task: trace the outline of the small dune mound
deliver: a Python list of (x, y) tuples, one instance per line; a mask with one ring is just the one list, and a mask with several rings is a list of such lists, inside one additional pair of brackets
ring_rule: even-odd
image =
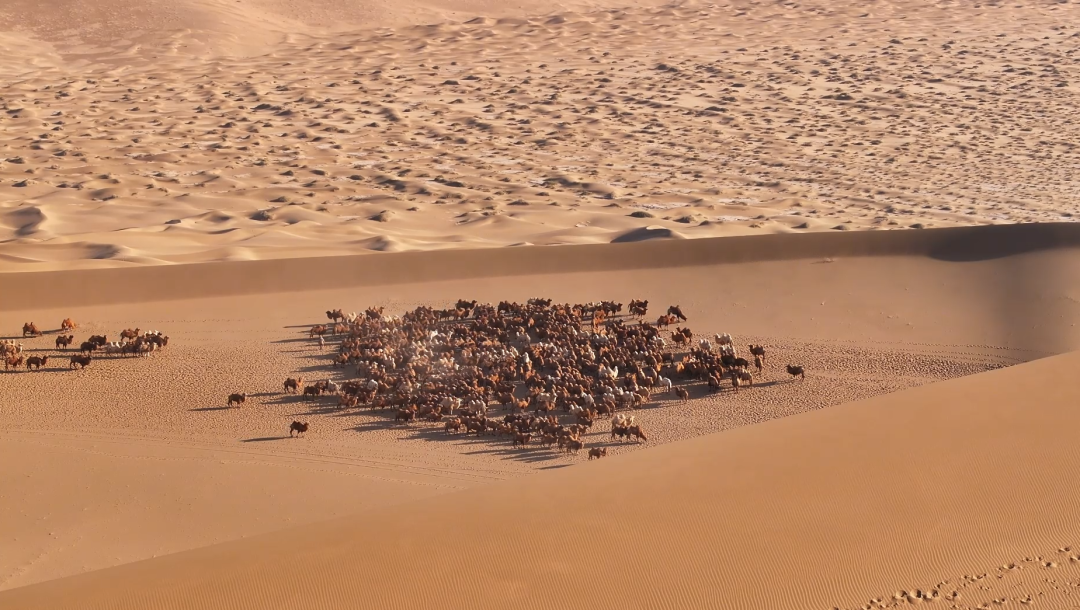
[(388, 222), (394, 218), (395, 216), (394, 212), (390, 210), (384, 210), (370, 217), (369, 220), (380, 222)]
[(161, 153), (159, 154), (146, 154), (133, 156), (132, 158), (139, 161), (165, 163), (178, 163), (183, 160), (178, 155), (171, 153)]
[(686, 224), (700, 224), (705, 218), (699, 214), (688, 214), (674, 219), (675, 222)]
[(197, 223), (202, 222), (207, 222), (215, 224), (223, 224), (235, 220), (235, 216), (231, 214), (217, 210), (211, 210), (199, 215), (192, 217), (191, 220)]
[(653, 226), (642, 227), (621, 233), (609, 243), (629, 243), (657, 239), (687, 239), (684, 235), (665, 227)]
[(655, 215), (647, 211), (643, 210), (639, 210), (629, 214), (630, 217), (643, 219), (648, 218), (655, 218)]
[(260, 221), (270, 221), (274, 219), (273, 211), (269, 210), (259, 210), (252, 214), (250, 217), (251, 220)]
[(225, 247), (217, 250), (211, 253), (207, 262), (221, 262), (258, 260), (258, 257), (251, 249), (242, 247)]
[(37, 235), (47, 231), (49, 218), (43, 210), (36, 206), (27, 206), (18, 208), (4, 215), (5, 224), (14, 230), (14, 235), (18, 237), (27, 237)]
[(98, 260), (115, 259), (130, 257), (135, 255), (134, 251), (126, 247), (114, 244), (87, 244), (87, 258)]
[(296, 206), (289, 206), (283, 208), (273, 209), (269, 210), (275, 220), (282, 221), (290, 225), (294, 225), (303, 222), (309, 222), (321, 224), (327, 220), (325, 214), (306, 207)]
[(405, 249), (399, 241), (391, 237), (380, 235), (356, 242), (356, 244), (367, 250), (382, 252), (398, 252)]
[(611, 199), (620, 195), (616, 189), (607, 184), (592, 182), (583, 182), (578, 185), (581, 190), (592, 194)]

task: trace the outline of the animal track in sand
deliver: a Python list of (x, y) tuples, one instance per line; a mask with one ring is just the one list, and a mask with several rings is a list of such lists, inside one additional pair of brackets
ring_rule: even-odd
[[(982, 573), (972, 573), (940, 581), (931, 586), (901, 590), (890, 596), (878, 596), (861, 605), (844, 607), (844, 610), (870, 610), (903, 607), (915, 603), (942, 600), (948, 603), (947, 607), (957, 610), (985, 610), (989, 608), (1007, 607), (1014, 602), (1023, 606), (1058, 608), (1074, 607), (1080, 597), (1080, 559), (1071, 553), (1071, 547), (1058, 548), (1056, 553), (1028, 556), (1021, 560), (1009, 562)], [(1057, 561), (1051, 560), (1054, 555), (1063, 559)], [(1031, 570), (1040, 571), (1033, 575), (1026, 572)], [(834, 610), (840, 610), (841, 606), (834, 606)]]

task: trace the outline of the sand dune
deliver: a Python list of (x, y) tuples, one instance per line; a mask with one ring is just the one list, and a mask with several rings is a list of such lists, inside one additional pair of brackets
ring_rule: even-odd
[[(0, 372), (0, 608), (375, 607), (887, 608), (933, 600), (953, 608), (1072, 607), (1080, 571), (1073, 485), (1077, 355), (1035, 360), (1080, 348), (1080, 234), (1071, 169), (1076, 156), (1077, 2), (1015, 4), (917, 0), (787, 3), (626, 0), (496, 3), (479, 0), (6, 0), (0, 7), (0, 316), (0, 338), (21, 342), (24, 356), (50, 356), (39, 372), (20, 366)], [(325, 349), (306, 332), (329, 309), (446, 307), (463, 297), (492, 303), (542, 296), (562, 302), (650, 299), (650, 316), (679, 303), (697, 337), (730, 331), (738, 344), (763, 343), (771, 356), (753, 388), (716, 392), (688, 380), (689, 402), (659, 394), (636, 413), (650, 440), (631, 444), (594, 428), (582, 440), (611, 453), (598, 463), (540, 446), (513, 448), (505, 438), (448, 435), (433, 424), (394, 425), (388, 412), (338, 408), (332, 397), (310, 400), (280, 392), (285, 376), (345, 381), (357, 370), (330, 366), (337, 337)], [(73, 370), (55, 341), (63, 318), (76, 318), (75, 341), (132, 327), (165, 331), (172, 343), (147, 357), (98, 356), (86, 370)], [(41, 338), (18, 336), (28, 320), (47, 331)], [(806, 381), (789, 380), (783, 366), (805, 365)], [(287, 433), (295, 419), (311, 423), (303, 439)], [(248, 393), (242, 409), (224, 407), (232, 392)]]
[[(225, 541), (296, 524), (564, 467), (585, 461), (540, 448), (514, 451), (503, 441), (450, 439), (424, 425), (410, 430), (389, 424), (387, 413), (343, 412), (280, 395), (285, 376), (348, 379), (352, 371), (329, 367), (329, 354), (307, 339), (307, 325), (324, 320), (326, 308), (382, 305), (397, 313), (420, 304), (444, 306), (463, 296), (491, 302), (545, 295), (570, 302), (647, 297), (655, 304), (681, 304), (697, 334), (732, 332), (740, 342), (767, 344), (774, 362), (751, 392), (710, 394), (698, 383), (688, 407), (664, 395), (638, 414), (651, 433), (648, 445), (664, 445), (1001, 367), (1080, 347), (1077, 263), (1072, 227), (1024, 225), (918, 232), (837, 233), (724, 240), (677, 240), (606, 246), (507, 249), (498, 260), (465, 251), (377, 254), (383, 265), (365, 266), (370, 256), (0, 275), (6, 291), (0, 322), (11, 337), (24, 321), (36, 321), (50, 332), (40, 339), (23, 339), (28, 354), (64, 356), (53, 348), (53, 329), (68, 315), (78, 320), (77, 339), (133, 326), (166, 331), (173, 339), (167, 351), (146, 359), (102, 359), (85, 372), (67, 371), (64, 359), (40, 373), (0, 373), (7, 394), (19, 399), (0, 404), (5, 427), (0, 446), (5, 455), (23, 455), (29, 446), (42, 460), (10, 462), (1, 509), (10, 530), (0, 530), (10, 552), (0, 557), (0, 590)], [(804, 384), (787, 383), (781, 367), (786, 361), (802, 363), (812, 372)], [(586, 441), (607, 445), (615, 457), (645, 448), (609, 441), (600, 429)], [(224, 396), (243, 389), (252, 394), (244, 410), (224, 410)], [(288, 441), (288, 423), (299, 418), (312, 423), (307, 439)], [(147, 523), (127, 533), (122, 520), (136, 510), (144, 511)], [(85, 485), (104, 471), (124, 487)], [(67, 494), (63, 502), (39, 491), (46, 484)], [(187, 475), (198, 470), (215, 479), (204, 483)]]
[(352, 608), (381, 607), (506, 608), (594, 607), (599, 608), (885, 608), (932, 600), (960, 609), (988, 604), (1065, 608), (1073, 604), (1080, 573), (1073, 508), (1079, 500), (1075, 486), (1061, 484), (1080, 466), (1080, 455), (1073, 440), (1080, 390), (1068, 380), (1080, 357), (1069, 355), (681, 442), (647, 451), (395, 507), (21, 589), (0, 593), (0, 608)]
[[(1026, 222), (1071, 222), (1077, 212), (1064, 168), (1074, 160), (1076, 63), (1073, 57), (1075, 2), (1027, 6), (923, 2), (698, 5), (658, 6), (575, 2), (554, 5), (457, 2), (405, 3), (264, 0), (163, 2), (17, 0), (0, 9), (0, 48), (33, 50), (4, 55), (1, 126), (8, 137), (0, 147), (0, 267), (7, 269), (91, 268), (455, 248), (601, 243), (642, 239), (939, 227)], [(111, 247), (116, 254), (98, 255), (87, 243)]]

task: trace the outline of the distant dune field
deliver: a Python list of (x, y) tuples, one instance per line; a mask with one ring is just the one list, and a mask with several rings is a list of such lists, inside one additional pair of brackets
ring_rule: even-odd
[(604, 4), (389, 3), (271, 0), (155, 2), (11, 0), (0, 9), (3, 141), (0, 145), (0, 269), (39, 270), (289, 258), (378, 252), (601, 243), (761, 234), (905, 229), (1026, 222), (1071, 222), (1077, 212), (1070, 167), (1076, 162), (1076, 3), (1009, 4), (906, 1), (860, 3)]

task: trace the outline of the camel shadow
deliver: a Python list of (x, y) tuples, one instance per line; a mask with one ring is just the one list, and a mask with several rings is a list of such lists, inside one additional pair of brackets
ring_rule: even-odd
[(784, 383), (790, 383), (790, 380), (781, 380), (777, 379), (764, 382), (755, 382), (751, 389), (756, 388), (766, 388), (775, 386)]
[(515, 447), (509, 444), (505, 446), (492, 446), (486, 449), (464, 452), (464, 455), (491, 455), (522, 462), (531, 463), (551, 461), (558, 459), (562, 455), (555, 449), (536, 446)]
[(405, 439), (410, 440), (422, 440), (430, 442), (443, 442), (452, 441), (460, 445), (473, 445), (485, 443), (492, 439), (478, 436), (467, 436), (463, 433), (459, 432), (448, 435), (445, 431), (445, 427), (437, 426), (413, 430), (411, 434)]
[(298, 373), (305, 373), (322, 372), (327, 370), (326, 367), (331, 363), (327, 361), (327, 363), (310, 365), (302, 367), (297, 370)]
[(267, 393), (268, 396), (275, 396), (275, 398), (264, 402), (269, 405), (275, 405), (294, 404), (305, 400), (303, 396), (298, 393), (291, 393), (279, 394)]
[(404, 424), (397, 423), (392, 419), (389, 418), (384, 420), (380, 419), (362, 423), (352, 427), (350, 430), (361, 433), (369, 431), (375, 431), (399, 428), (398, 429), (404, 428)]
[(325, 404), (319, 404), (309, 405), (309, 409), (303, 412), (290, 413), (290, 417), (315, 416), (335, 416), (339, 417), (347, 414), (345, 409), (343, 409), (334, 404), (327, 403)]
[(191, 412), (202, 412), (215, 411), (232, 410), (234, 407), (224, 406), (217, 407), (208, 407), (194, 408), (188, 410)]
[(291, 437), (288, 436), (277, 436), (275, 437), (262, 437), (245, 439), (241, 439), (240, 443), (241, 442), (247, 443), (254, 442), (259, 442), (272, 441), (283, 440)]

